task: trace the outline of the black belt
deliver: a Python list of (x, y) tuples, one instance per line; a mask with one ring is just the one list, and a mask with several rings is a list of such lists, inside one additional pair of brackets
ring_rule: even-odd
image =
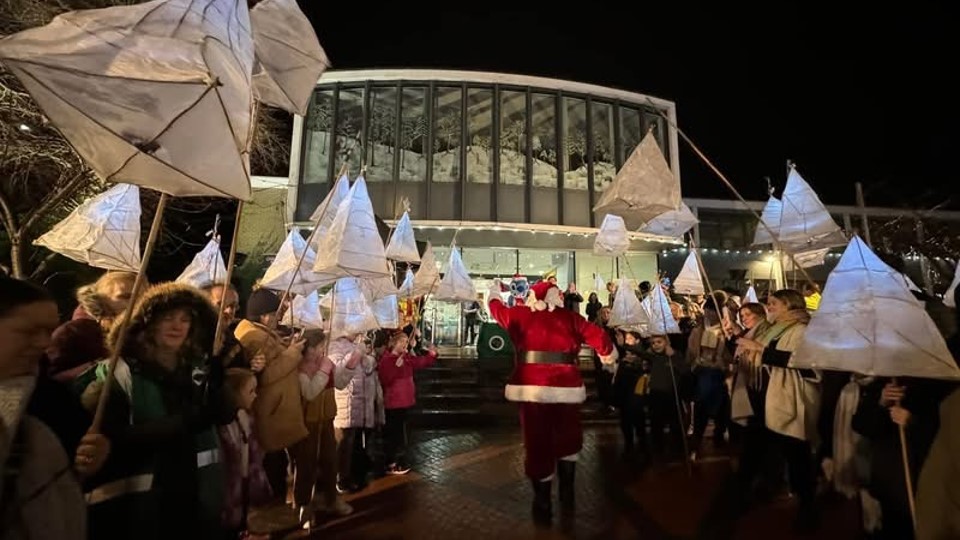
[(530, 364), (578, 364), (578, 355), (571, 353), (550, 352), (538, 351), (528, 351), (523, 353), (519, 358), (521, 363)]

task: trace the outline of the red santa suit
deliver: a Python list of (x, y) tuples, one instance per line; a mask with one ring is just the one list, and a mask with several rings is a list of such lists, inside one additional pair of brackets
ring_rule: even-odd
[(545, 281), (531, 288), (535, 298), (529, 299), (526, 306), (507, 307), (500, 299), (497, 286), (491, 289), (488, 312), (508, 333), (517, 351), (515, 369), (505, 389), (505, 398), (520, 403), (520, 417), (526, 454), (524, 471), (532, 481), (551, 480), (559, 460), (575, 461), (583, 440), (580, 419), (580, 405), (587, 397), (578, 364), (578, 355), (582, 344), (586, 343), (595, 349), (606, 364), (616, 361), (616, 350), (605, 331), (577, 314), (562, 308), (558, 287)]

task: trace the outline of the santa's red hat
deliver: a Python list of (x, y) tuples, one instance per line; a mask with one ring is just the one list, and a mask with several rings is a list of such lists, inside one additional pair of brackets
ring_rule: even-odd
[(542, 280), (532, 286), (531, 290), (535, 295), (537, 299), (542, 300), (546, 298), (547, 293), (551, 288), (555, 288), (559, 289), (556, 284), (550, 282), (546, 280)]

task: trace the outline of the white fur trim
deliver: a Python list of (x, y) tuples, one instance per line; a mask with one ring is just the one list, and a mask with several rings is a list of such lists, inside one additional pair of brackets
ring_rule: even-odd
[(578, 461), (579, 453), (576, 453), (571, 455), (560, 458), (561, 461), (577, 462)]
[(616, 347), (613, 347), (610, 354), (605, 356), (600, 356), (601, 363), (607, 365), (614, 364), (619, 357), (618, 351), (617, 351)]
[(585, 386), (581, 385), (577, 387), (560, 387), (525, 385), (517, 385), (509, 384), (506, 385), (504, 394), (507, 400), (515, 402), (556, 403), (565, 403), (576, 404), (583, 403), (586, 398)]

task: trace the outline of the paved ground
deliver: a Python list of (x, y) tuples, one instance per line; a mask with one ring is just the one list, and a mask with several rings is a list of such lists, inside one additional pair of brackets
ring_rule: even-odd
[[(663, 464), (645, 468), (624, 461), (620, 456), (620, 432), (613, 426), (588, 427), (577, 473), (577, 513), (571, 518), (555, 517), (551, 528), (538, 528), (529, 520), (530, 486), (522, 471), (522, 448), (517, 432), (421, 432), (412, 434), (411, 454), (414, 470), (406, 476), (378, 479), (362, 492), (346, 498), (356, 510), (350, 517), (326, 522), (308, 538), (367, 539), (549, 539), (572, 538), (633, 539), (699, 538), (792, 539), (789, 527), (793, 514), (790, 500), (786, 497), (752, 511), (735, 524), (719, 509), (726, 479), (731, 469), (730, 460), (720, 452), (706, 456), (693, 470), (692, 477), (681, 463)], [(852, 504), (835, 501), (825, 505), (823, 526), (815, 538), (856, 538), (858, 513)], [(288, 538), (307, 538), (306, 532), (296, 532)]]

